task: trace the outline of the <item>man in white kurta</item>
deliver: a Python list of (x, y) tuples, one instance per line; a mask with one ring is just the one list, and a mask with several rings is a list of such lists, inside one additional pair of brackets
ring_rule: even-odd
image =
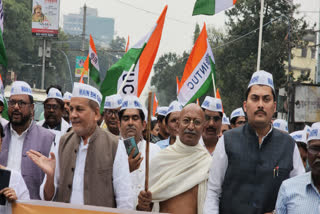
[(117, 140), (114, 136), (98, 127), (96, 122), (99, 118), (99, 113), (101, 98), (100, 92), (95, 88), (85, 84), (75, 83), (73, 89), (70, 107), (70, 115), (73, 130), (69, 132), (61, 138), (59, 148), (55, 147), (55, 152), (51, 153), (51, 157), (47, 158), (35, 151), (29, 151), (28, 156), (46, 173), (46, 177), (40, 189), (41, 198), (47, 200), (55, 200), (75, 204), (82, 204), (122, 208), (127, 209), (133, 209), (133, 195), (131, 189), (131, 182), (128, 165), (127, 156), (123, 155), (122, 151), (121, 144), (117, 144)]
[[(133, 152), (129, 155), (128, 159), (130, 170), (130, 176), (132, 180), (132, 187), (136, 200), (140, 191), (144, 190), (145, 184), (145, 158), (146, 142), (143, 138), (142, 133), (146, 126), (145, 117), (142, 106), (137, 97), (133, 96), (128, 96), (123, 99), (122, 105), (119, 113), (120, 125), (120, 130), (121, 138), (119, 141), (119, 145), (124, 145), (123, 139), (134, 137), (139, 150), (139, 154), (135, 157), (133, 157)], [(149, 157), (151, 161), (161, 149), (157, 145), (150, 143), (149, 152)], [(123, 149), (122, 153), (127, 154), (125, 150), (124, 146), (120, 147)]]

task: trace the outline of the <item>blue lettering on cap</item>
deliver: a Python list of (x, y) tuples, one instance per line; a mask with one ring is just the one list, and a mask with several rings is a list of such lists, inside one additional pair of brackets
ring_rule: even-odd
[(280, 128), (280, 123), (274, 123), (273, 126), (279, 128)]
[(217, 103), (216, 106), (217, 109), (222, 109), (222, 108), (221, 104)]
[(302, 135), (294, 135), (293, 138), (295, 140), (297, 140), (302, 139)]
[(269, 83), (272, 87), (273, 85), (273, 80), (269, 78), (268, 79), (268, 85)]
[(31, 93), (31, 91), (28, 87), (22, 86), (21, 87), (21, 91), (27, 93)]
[(254, 76), (256, 77), (252, 77), (252, 80), (251, 78), (250, 84), (252, 84), (258, 82), (259, 78), (259, 76)]
[(140, 108), (141, 106), (139, 102), (138, 101), (134, 101), (134, 106)]
[(119, 99), (117, 102), (118, 105), (121, 105), (122, 101), (122, 99)]
[(167, 112), (163, 110), (160, 110), (159, 113), (163, 115), (166, 115)]
[(318, 135), (318, 130), (316, 129), (312, 129), (314, 130), (311, 130), (309, 137), (314, 137)]
[(173, 105), (169, 107), (168, 112), (172, 111), (174, 107)]
[(223, 117), (223, 121), (226, 122), (228, 122), (227, 118)]
[(105, 101), (105, 106), (110, 107), (111, 107), (111, 102), (107, 101), (106, 103)]
[(128, 101), (124, 101), (122, 104), (123, 109), (124, 108), (128, 107)]
[(206, 107), (209, 107), (210, 104), (209, 101), (204, 101), (202, 105)]
[(100, 104), (101, 102), (101, 97), (97, 95), (97, 100)]
[(60, 93), (56, 92), (56, 96), (62, 98), (62, 97)]
[(240, 111), (236, 111), (233, 115), (234, 116), (240, 115)]

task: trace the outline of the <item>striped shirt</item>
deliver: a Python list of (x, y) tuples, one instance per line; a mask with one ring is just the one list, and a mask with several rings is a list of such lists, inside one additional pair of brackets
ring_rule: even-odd
[(304, 213), (313, 214), (320, 214), (320, 196), (319, 192), (313, 183), (311, 176), (311, 172), (306, 173), (287, 180), (283, 182), (281, 186), (278, 194), (278, 198), (276, 204), (276, 214), (300, 214)]

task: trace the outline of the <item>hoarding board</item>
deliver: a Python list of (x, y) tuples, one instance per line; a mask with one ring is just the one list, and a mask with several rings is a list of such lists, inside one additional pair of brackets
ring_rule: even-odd
[[(81, 75), (84, 70), (84, 63), (86, 59), (86, 57), (84, 56), (77, 56), (76, 59), (75, 73), (75, 77), (80, 77)], [(84, 73), (84, 77), (88, 77), (88, 71), (85, 71)]]
[(320, 121), (320, 86), (312, 85), (298, 85), (295, 87), (294, 118), (294, 122), (316, 122)]
[(56, 37), (58, 36), (59, 24), (59, 12), (60, 0), (33, 0), (32, 15), (32, 35), (42, 37)]

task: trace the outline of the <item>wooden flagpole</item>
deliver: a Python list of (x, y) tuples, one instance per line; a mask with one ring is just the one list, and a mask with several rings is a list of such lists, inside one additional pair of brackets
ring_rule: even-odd
[(151, 128), (151, 116), (152, 108), (151, 110), (152, 98), (152, 92), (149, 92), (148, 97), (148, 110), (147, 123), (146, 144), (146, 155), (145, 164), (146, 162), (145, 169), (145, 191), (147, 192), (149, 188), (149, 153), (150, 136)]

